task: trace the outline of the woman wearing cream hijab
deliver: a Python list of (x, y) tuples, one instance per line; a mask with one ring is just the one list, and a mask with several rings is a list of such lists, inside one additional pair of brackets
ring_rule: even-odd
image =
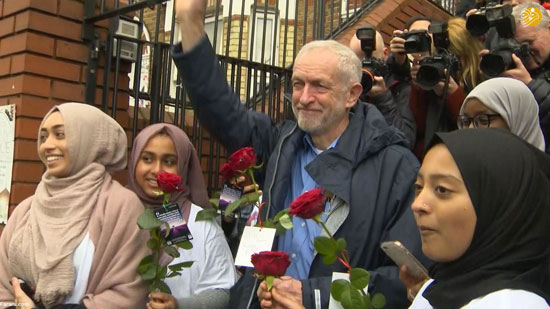
[(545, 152), (545, 143), (542, 131), (539, 122), (539, 111), (538, 104), (533, 95), (527, 86), (518, 80), (510, 78), (494, 78), (483, 82), (473, 89), (465, 99), (460, 111), (460, 115), (457, 120), (458, 128), (476, 127), (483, 128), (492, 127), (506, 129), (541, 150)]
[(24, 280), (34, 291), (33, 299), (36, 304), (49, 308), (64, 304), (79, 304), (81, 308), (139, 308), (144, 306), (147, 289), (136, 271), (139, 262), (147, 253), (147, 233), (140, 231), (136, 222), (144, 208), (136, 195), (111, 178), (110, 172), (123, 170), (127, 161), (127, 139), (124, 131), (117, 122), (93, 106), (76, 103), (67, 103), (53, 107), (44, 118), (39, 130), (38, 143), (38, 155), (47, 168), (34, 194), (17, 206), (0, 238), (0, 302), (19, 302), (29, 303), (29, 308), (34, 306), (26, 295), (22, 293), (14, 277)]

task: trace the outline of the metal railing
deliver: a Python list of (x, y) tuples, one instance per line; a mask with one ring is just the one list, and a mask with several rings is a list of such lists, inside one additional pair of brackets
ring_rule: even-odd
[[(225, 150), (203, 130), (187, 100), (186, 92), (170, 56), (170, 46), (178, 41), (179, 33), (172, 0), (109, 0), (85, 0), (83, 36), (90, 48), (85, 97), (87, 103), (93, 104), (99, 101), (102, 108), (114, 117), (121, 97), (130, 100), (131, 140), (146, 124), (160, 122), (172, 122), (185, 130), (194, 144), (200, 157), (210, 193), (221, 186), (217, 177), (221, 158), (226, 156)], [(312, 5), (306, 0), (208, 0), (205, 4), (205, 29), (224, 69), (227, 73), (227, 79), (246, 107), (267, 113), (276, 123), (292, 116), (289, 99), (291, 66), (297, 52), (304, 43), (316, 39), (331, 38), (338, 34), (364, 14), (376, 0), (335, 0), (313, 1)], [(97, 77), (101, 59), (103, 70), (100, 85), (103, 91), (100, 98), (96, 98)], [(133, 37), (117, 32), (121, 23), (134, 30)], [(108, 20), (108, 29), (97, 28), (97, 22)], [(133, 62), (128, 62), (125, 57), (129, 50), (134, 51)], [(129, 79), (128, 87), (119, 89), (118, 84)], [(131, 67), (133, 74), (120, 73)], [(111, 83), (118, 87), (108, 87)]]

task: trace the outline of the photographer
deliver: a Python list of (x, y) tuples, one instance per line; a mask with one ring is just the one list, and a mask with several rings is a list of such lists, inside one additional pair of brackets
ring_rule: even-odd
[[(364, 78), (370, 78), (372, 82), (370, 89), (366, 89), (363, 85), (363, 92), (360, 98), (364, 102), (372, 103), (377, 107), (384, 116), (388, 124), (395, 126), (404, 133), (410, 144), (410, 149), (414, 146), (416, 131), (413, 115), (409, 107), (410, 83), (410, 79), (399, 79), (387, 69), (386, 62), (388, 55), (388, 48), (384, 46), (382, 35), (376, 30), (374, 49), (371, 56), (367, 56), (363, 50), (361, 45), (361, 41), (355, 34), (350, 41), (350, 47), (357, 55), (360, 59), (364, 59), (363, 63), (373, 61), (384, 66), (383, 70), (385, 74), (376, 75), (381, 71), (377, 69), (370, 71), (373, 76), (364, 76)], [(364, 70), (369, 68), (363, 68)]]
[[(481, 81), (479, 70), (479, 52), (483, 47), (481, 43), (467, 32), (465, 28), (465, 21), (461, 18), (453, 18), (448, 21), (448, 36), (449, 46), (446, 52), (455, 55), (458, 59), (458, 69), (450, 74), (448, 86), (443, 78), (429, 89), (420, 87), (417, 81), (417, 74), (421, 66), (421, 61), (427, 57), (426, 53), (413, 53), (413, 64), (411, 70), (411, 76), (413, 83), (409, 103), (415, 118), (417, 130), (415, 146), (414, 150), (417, 157), (422, 158), (426, 147), (425, 143), (429, 142), (436, 131), (450, 131), (456, 129), (456, 121), (463, 101), (467, 93)], [(401, 53), (405, 51), (405, 46), (403, 41), (394, 38), (392, 46), (397, 62)], [(428, 22), (424, 21), (418, 26), (429, 27)], [(419, 24), (418, 20), (415, 24)]]
[[(550, 17), (542, 5), (534, 3), (524, 3), (514, 7), (513, 14), (516, 24), (516, 30), (515, 39), (520, 43), (528, 42), (530, 51), (528, 56), (523, 61), (513, 53), (512, 57), (515, 67), (504, 72), (503, 76), (511, 77), (521, 81), (527, 85), (534, 95), (539, 105), (539, 116), (540, 124), (544, 134), (546, 142), (546, 152), (550, 151), (550, 64)], [(537, 24), (529, 25), (522, 22), (522, 14), (525, 10), (532, 8), (536, 9), (540, 14), (540, 20)]]

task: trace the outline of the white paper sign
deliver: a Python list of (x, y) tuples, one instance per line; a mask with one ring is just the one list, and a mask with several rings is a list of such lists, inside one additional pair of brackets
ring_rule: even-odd
[(9, 201), (11, 186), (14, 150), (15, 116), (15, 105), (5, 105), (0, 107), (0, 224), (6, 224), (7, 220)]
[[(332, 279), (332, 283), (336, 280), (342, 279), (348, 281), (349, 281), (349, 273), (333, 272)], [(344, 308), (341, 303), (337, 301), (330, 294), (329, 309), (342, 309)], [(368, 285), (363, 290), (366, 294), (368, 291)]]
[(276, 230), (273, 228), (262, 228), (256, 227), (246, 226), (243, 232), (235, 260), (235, 265), (238, 266), (253, 267), (253, 264), (251, 262), (251, 257), (254, 253), (258, 253), (264, 251), (271, 251)]

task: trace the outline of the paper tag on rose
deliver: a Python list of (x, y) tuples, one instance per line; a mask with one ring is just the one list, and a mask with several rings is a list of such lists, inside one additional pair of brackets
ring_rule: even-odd
[(187, 241), (193, 239), (193, 236), (192, 236), (180, 209), (179, 205), (175, 203), (171, 203), (164, 206), (153, 209), (153, 213), (158, 219), (167, 223), (170, 227), (170, 232), (167, 238), (167, 243), (169, 246), (175, 244)]
[[(349, 281), (349, 273), (335, 272), (333, 272), (332, 277), (332, 282), (333, 282), (340, 279), (344, 280)], [(342, 309), (344, 308), (341, 303), (337, 301), (330, 294), (329, 309)], [(368, 291), (368, 285), (363, 290), (366, 294)]]
[(251, 256), (255, 253), (258, 253), (264, 251), (269, 251), (272, 249), (274, 237), (275, 237), (276, 229), (272, 228), (262, 228), (249, 226), (245, 226), (241, 239), (235, 261), (235, 266), (253, 267), (251, 260)]
[(243, 189), (239, 187), (232, 185), (233, 184), (224, 183), (220, 196), (218, 204), (218, 213), (222, 215), (224, 215), (226, 209), (228, 205), (235, 201), (240, 199), (242, 197), (243, 193)]

